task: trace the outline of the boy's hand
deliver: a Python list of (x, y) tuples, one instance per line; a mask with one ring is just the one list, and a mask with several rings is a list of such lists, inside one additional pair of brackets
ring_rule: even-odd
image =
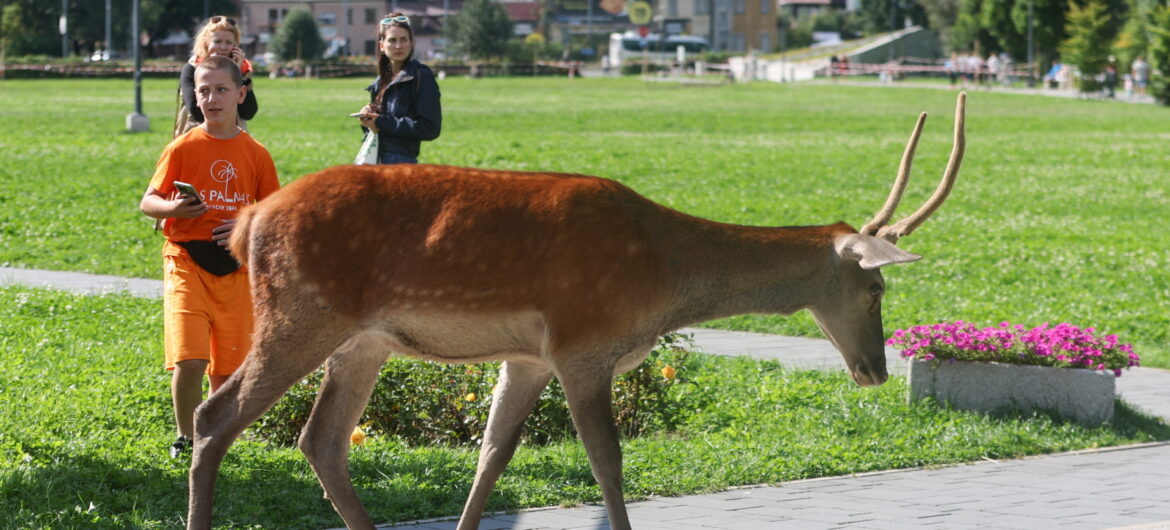
[(225, 247), (228, 245), (230, 236), (234, 228), (236, 220), (234, 218), (224, 220), (222, 224), (214, 228), (212, 232), (212, 240), (216, 242), (221, 246)]
[(208, 211), (207, 203), (201, 202), (196, 203), (196, 199), (179, 195), (180, 196), (172, 201), (173, 209), (172, 215), (167, 217), (186, 218), (196, 218), (201, 216)]

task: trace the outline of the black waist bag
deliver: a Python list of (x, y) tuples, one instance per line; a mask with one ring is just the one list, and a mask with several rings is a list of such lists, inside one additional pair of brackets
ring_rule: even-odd
[(208, 241), (194, 240), (196, 241), (175, 242), (186, 250), (196, 264), (205, 270), (217, 276), (225, 276), (239, 269), (240, 265), (230, 253), (228, 249), (213, 241)]

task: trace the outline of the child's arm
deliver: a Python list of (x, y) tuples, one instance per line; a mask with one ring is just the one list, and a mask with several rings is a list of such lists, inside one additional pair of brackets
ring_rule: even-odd
[(157, 219), (172, 218), (196, 218), (207, 212), (208, 208), (205, 202), (195, 203), (195, 199), (182, 196), (172, 199), (168, 199), (157, 190), (152, 187), (148, 187), (140, 202), (140, 211), (149, 217)]

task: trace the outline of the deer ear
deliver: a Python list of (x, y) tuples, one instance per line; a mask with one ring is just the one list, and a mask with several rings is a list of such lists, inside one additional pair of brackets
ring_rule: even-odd
[(921, 259), (921, 256), (901, 250), (893, 244), (883, 239), (869, 235), (857, 234), (848, 234), (837, 238), (834, 244), (836, 251), (841, 258), (856, 260), (863, 269), (875, 269), (889, 264), (906, 263)]

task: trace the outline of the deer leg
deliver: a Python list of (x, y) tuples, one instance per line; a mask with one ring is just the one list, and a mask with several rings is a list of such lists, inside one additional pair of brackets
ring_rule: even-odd
[(257, 329), (252, 348), (244, 363), (231, 378), (196, 409), (192, 461), (189, 476), (189, 500), (188, 529), (210, 528), (215, 485), (219, 467), (229, 447), (244, 429), (274, 405), (290, 386), (317, 367), (331, 353), (340, 340), (339, 333), (329, 333), (330, 327), (322, 323), (311, 322), (307, 319), (282, 319), (284, 324)]
[(325, 363), (325, 376), (314, 407), (298, 441), (298, 445), (312, 466), (325, 493), (349, 529), (374, 528), (374, 523), (363, 506), (352, 483), (348, 467), (348, 453), (351, 435), (369, 399), (378, 377), (380, 368), (390, 352), (372, 336), (358, 335), (343, 344)]
[(592, 471), (599, 484), (605, 503), (611, 527), (616, 530), (626, 530), (631, 529), (624, 503), (622, 477), (622, 454), (612, 409), (612, 370), (599, 370), (595, 366), (590, 368), (584, 367), (558, 371), (558, 377), (564, 389), (571, 415), (590, 462)]
[(551, 373), (546, 367), (510, 361), (503, 363), (494, 395), (481, 449), (475, 479), (458, 525), (459, 530), (477, 529), (491, 491), (513, 455), (518, 444), (523, 424), (551, 377)]

